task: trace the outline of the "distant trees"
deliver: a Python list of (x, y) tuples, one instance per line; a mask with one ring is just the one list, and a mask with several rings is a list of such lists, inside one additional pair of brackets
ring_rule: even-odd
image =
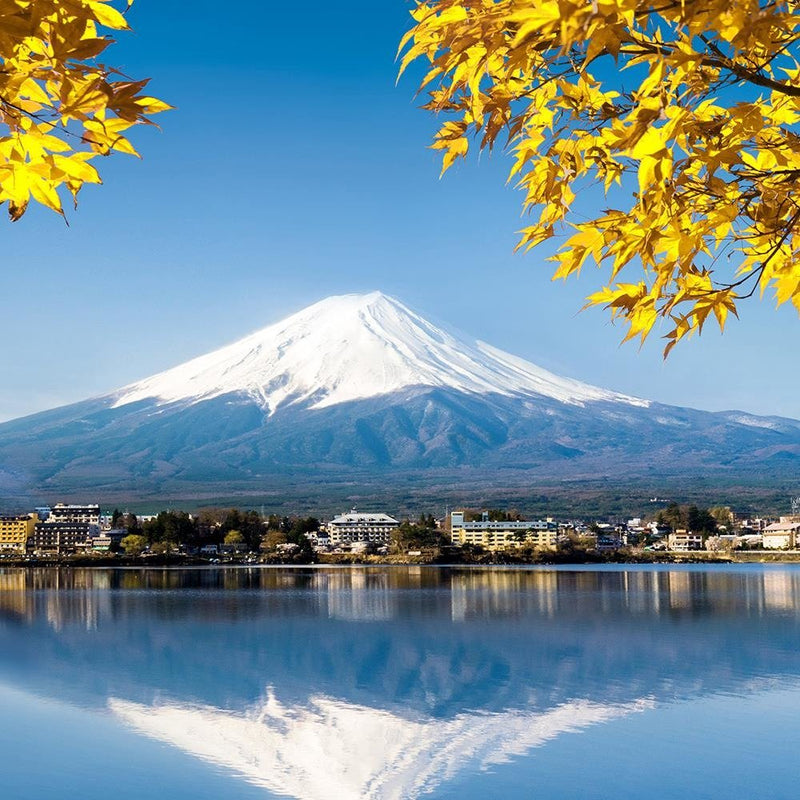
[(257, 511), (232, 508), (205, 508), (194, 516), (182, 511), (164, 511), (141, 525), (136, 517), (116, 509), (112, 515), (112, 526), (127, 529), (128, 534), (123, 540), (123, 547), (129, 554), (137, 554), (147, 547), (152, 552), (168, 553), (180, 548), (200, 548), (206, 545), (225, 545), (239, 551), (257, 552), (263, 545), (273, 550), (280, 544), (289, 543), (296, 544), (300, 558), (313, 555), (313, 549), (307, 535), (320, 529), (320, 519), (311, 516), (305, 517), (271, 515), (265, 519)]
[(666, 508), (659, 511), (656, 515), (656, 522), (661, 527), (666, 527), (673, 531), (686, 527), (688, 523), (686, 522), (683, 510), (677, 503), (672, 503)]
[(307, 534), (320, 530), (320, 521), (314, 517), (306, 517), (304, 518), (294, 518), (288, 521), (288, 525), (284, 523), (284, 529), (286, 532), (288, 541), (298, 544), (302, 544), (302, 541), (308, 541)]
[(688, 529), (696, 533), (698, 532), (709, 535), (715, 533), (717, 529), (717, 524), (716, 520), (707, 509), (700, 509), (692, 504), (687, 511)]
[(140, 533), (140, 525), (137, 516), (133, 514), (121, 511), (115, 507), (111, 517), (111, 529), (123, 529), (131, 533)]
[(151, 545), (160, 544), (176, 547), (182, 544), (191, 543), (196, 539), (196, 528), (193, 520), (188, 513), (184, 512), (165, 511), (158, 514), (156, 518), (145, 522), (142, 527), (142, 532)]
[(473, 509), (464, 509), (465, 521), (480, 521), (484, 513), (488, 514), (488, 519), (491, 521), (505, 522), (506, 521), (521, 521), (523, 518), (519, 511), (515, 509), (506, 510), (498, 509), (490, 509), (485, 512), (481, 510)]
[[(274, 553), (281, 550), (284, 557), (291, 550), (292, 560), (298, 563), (308, 563), (316, 560), (316, 556), (311, 542), (307, 535), (319, 531), (321, 525), (320, 520), (315, 517), (291, 517), (275, 515), (270, 515), (264, 525), (264, 530), (260, 543), (261, 550)], [(280, 547), (287, 544), (288, 548)]]
[(719, 529), (719, 527), (729, 528), (733, 521), (733, 515), (729, 506), (716, 506), (709, 509), (709, 513), (713, 516)]
[(411, 549), (418, 549), (439, 547), (449, 542), (444, 532), (438, 529), (432, 515), (425, 516), (421, 515), (419, 523), (413, 523), (408, 520), (403, 521), (391, 534), (391, 547), (396, 552), (405, 552)]
[(434, 517), (430, 513), (426, 515), (422, 513), (419, 518), (418, 525), (425, 527), (429, 529), (436, 529), (436, 522)]
[(709, 535), (713, 534), (717, 531), (718, 521), (709, 509), (700, 509), (695, 505), (681, 506), (676, 503), (672, 503), (666, 508), (658, 512), (656, 516), (656, 521), (659, 526), (668, 527), (672, 532), (682, 529)]

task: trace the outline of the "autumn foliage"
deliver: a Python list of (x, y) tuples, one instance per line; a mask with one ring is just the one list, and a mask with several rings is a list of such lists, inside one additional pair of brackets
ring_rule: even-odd
[[(711, 316), (722, 328), (741, 300), (771, 287), (779, 304), (790, 302), (800, 307), (800, 0), (426, 0), (413, 9), (414, 25), (401, 43), (402, 67), (423, 56), (430, 64), (421, 86), (431, 93), (426, 107), (445, 116), (433, 146), (443, 151), (445, 170), (472, 147), (489, 148), (501, 141), (514, 151), (512, 172), (532, 221), (521, 233), (520, 247), (530, 248), (554, 236), (562, 236), (554, 278), (569, 278), (590, 261), (601, 267), (604, 287), (588, 298), (587, 305), (602, 305), (627, 324), (627, 338), (645, 338), (660, 319), (666, 323), (666, 353), (686, 335), (700, 330)], [(593, 209), (575, 201), (579, 192), (597, 184), (604, 190)]]
[[(143, 93), (148, 80), (132, 80), (98, 60), (113, 41), (103, 30), (127, 30), (125, 15), (109, 0), (0, 0), (0, 201), (6, 204), (12, 221), (21, 218), (31, 198), (63, 215), (59, 189), (65, 187), (75, 200), (83, 184), (102, 182), (93, 161), (114, 151), (137, 155), (126, 134), (133, 125), (150, 122), (149, 115), (168, 109), (168, 105)], [(126, 10), (133, 0), (115, 4)]]

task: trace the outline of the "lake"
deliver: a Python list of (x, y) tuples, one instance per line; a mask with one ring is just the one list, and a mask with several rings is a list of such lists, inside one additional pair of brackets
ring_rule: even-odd
[(0, 796), (3, 800), (167, 798), (185, 800), (291, 797), (303, 800), (434, 798), (758, 799), (796, 798), (800, 737), (800, 569), (790, 565), (652, 567), (462, 568), (416, 567), (0, 570)]

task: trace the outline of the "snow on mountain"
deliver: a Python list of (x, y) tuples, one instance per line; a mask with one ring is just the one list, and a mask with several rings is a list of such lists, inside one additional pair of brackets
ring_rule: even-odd
[(218, 350), (121, 389), (114, 397), (114, 408), (149, 399), (165, 404), (181, 401), (193, 403), (232, 393), (246, 393), (271, 415), (281, 406), (304, 403), (316, 409), (393, 393), (413, 387), (447, 388), (471, 394), (543, 397), (578, 405), (594, 401), (609, 401), (647, 408), (649, 402), (558, 376), (531, 363), (459, 333), (450, 333), (432, 324), (395, 299), (378, 292), (329, 297), (285, 319)]

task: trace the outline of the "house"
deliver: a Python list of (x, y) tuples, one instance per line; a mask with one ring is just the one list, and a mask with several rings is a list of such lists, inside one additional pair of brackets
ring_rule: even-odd
[(782, 517), (781, 521), (769, 525), (765, 527), (762, 533), (762, 545), (764, 549), (794, 549), (797, 545), (800, 538), (800, 522), (790, 521), (787, 517)]
[(101, 528), (101, 533), (91, 539), (91, 549), (97, 551), (108, 551), (115, 547), (119, 547), (123, 538), (127, 535), (126, 529), (114, 529), (102, 530)]
[(704, 550), (702, 533), (694, 533), (683, 529), (679, 529), (674, 532), (669, 534), (667, 539), (668, 549), (679, 552), (683, 552)]
[(597, 534), (595, 547), (598, 551), (603, 552), (613, 551), (619, 549), (623, 546), (623, 540), (619, 533), (615, 532), (603, 532)]
[(305, 535), (311, 544), (313, 549), (322, 551), (327, 550), (331, 547), (331, 541), (330, 536), (327, 530), (319, 529), (321, 530), (308, 532)]

